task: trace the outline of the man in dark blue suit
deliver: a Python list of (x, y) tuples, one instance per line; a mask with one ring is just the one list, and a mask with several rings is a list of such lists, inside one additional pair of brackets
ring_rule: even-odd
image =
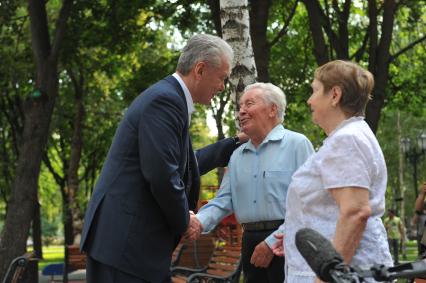
[(87, 253), (87, 282), (117, 283), (148, 282), (170, 282), (170, 266), (172, 252), (182, 236), (188, 228), (190, 217), (195, 217), (189, 212), (196, 208), (199, 192), (200, 181), (199, 176), (218, 166), (226, 166), (232, 152), (238, 145), (238, 140), (234, 138), (226, 139), (198, 151), (194, 155), (188, 130), (191, 114), (194, 110), (193, 103), (209, 104), (213, 96), (224, 89), (224, 81), (230, 73), (233, 54), (231, 47), (219, 37), (207, 35), (196, 35), (190, 39), (184, 48), (178, 62), (176, 73), (160, 81), (146, 90), (132, 102), (119, 125), (87, 210), (81, 240), (81, 249)]

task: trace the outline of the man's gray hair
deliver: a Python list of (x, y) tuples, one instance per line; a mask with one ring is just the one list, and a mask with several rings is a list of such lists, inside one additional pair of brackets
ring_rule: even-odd
[(188, 75), (192, 69), (197, 63), (202, 61), (211, 64), (215, 67), (220, 67), (224, 56), (227, 60), (231, 67), (233, 59), (233, 51), (230, 45), (225, 41), (219, 37), (211, 35), (205, 34), (200, 34), (194, 36), (188, 41), (186, 45), (183, 49), (178, 61), (177, 68), (176, 70), (183, 75)]
[(262, 92), (262, 96), (261, 96), (265, 103), (271, 105), (273, 104), (277, 106), (277, 118), (279, 118), (281, 124), (284, 120), (285, 112), (287, 104), (286, 97), (284, 93), (280, 88), (276, 86), (271, 83), (265, 83), (260, 82), (247, 85), (244, 91), (245, 92), (251, 89), (260, 89)]

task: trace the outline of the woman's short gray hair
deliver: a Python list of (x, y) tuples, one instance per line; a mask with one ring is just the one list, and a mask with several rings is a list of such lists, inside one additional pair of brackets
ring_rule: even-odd
[(258, 82), (247, 86), (244, 91), (245, 92), (251, 89), (260, 89), (262, 92), (262, 96), (261, 96), (265, 103), (269, 104), (273, 104), (277, 106), (277, 116), (282, 124), (284, 120), (285, 112), (287, 104), (286, 97), (284, 93), (280, 88), (276, 86), (271, 83), (266, 83)]
[(231, 65), (233, 60), (233, 51), (230, 45), (225, 41), (219, 37), (211, 35), (205, 34), (200, 34), (192, 37), (187, 43), (187, 44), (183, 49), (178, 61), (177, 67), (177, 71), (183, 75), (189, 74), (193, 67), (199, 62), (203, 61), (211, 64), (215, 67), (220, 67), (224, 56), (227, 59), (229, 64)]

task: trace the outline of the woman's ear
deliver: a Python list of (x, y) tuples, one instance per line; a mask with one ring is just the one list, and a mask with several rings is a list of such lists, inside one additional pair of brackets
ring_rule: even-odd
[(341, 99), (342, 99), (342, 91), (340, 87), (338, 86), (334, 86), (331, 90), (332, 99), (332, 103), (333, 107), (335, 107), (339, 104)]

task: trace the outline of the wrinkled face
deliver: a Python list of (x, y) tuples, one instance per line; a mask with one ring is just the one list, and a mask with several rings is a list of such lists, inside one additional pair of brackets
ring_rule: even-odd
[(312, 121), (319, 126), (324, 129), (324, 126), (330, 114), (333, 109), (333, 104), (332, 106), (333, 100), (332, 95), (324, 92), (324, 87), (322, 83), (316, 79), (314, 79), (311, 85), (312, 89), (312, 93), (310, 97), (307, 102), (311, 109), (312, 117)]
[(277, 106), (268, 104), (263, 100), (262, 95), (262, 90), (254, 88), (249, 90), (243, 94), (240, 100), (239, 104), (240, 108), (239, 113), (239, 118), (241, 130), (251, 138), (253, 139), (254, 137), (263, 136), (269, 132), (276, 124), (276, 116), (277, 112), (275, 107)]
[(199, 62), (200, 65), (197, 71), (198, 76), (196, 96), (193, 101), (195, 102), (206, 105), (210, 104), (212, 98), (218, 93), (224, 90), (225, 86), (224, 85), (226, 79), (230, 74), (230, 65), (228, 61), (223, 58), (222, 63), (219, 67), (216, 67), (211, 64), (203, 62)]

